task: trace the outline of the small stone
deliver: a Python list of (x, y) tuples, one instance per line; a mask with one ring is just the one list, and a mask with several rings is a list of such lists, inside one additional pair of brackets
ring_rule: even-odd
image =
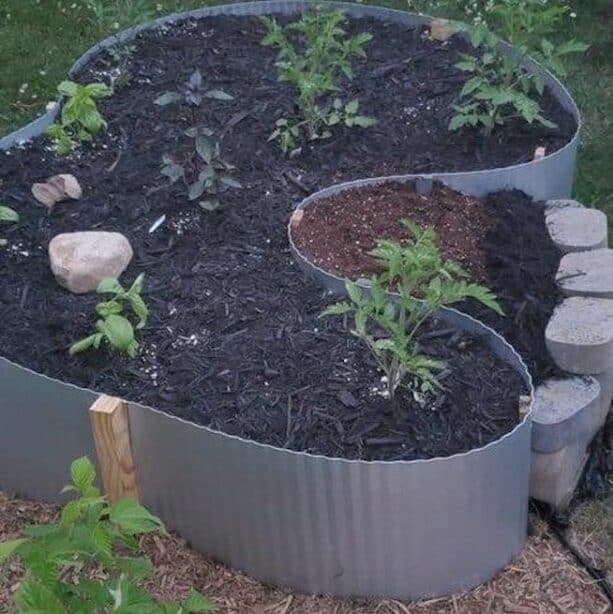
[(602, 425), (601, 399), (601, 388), (598, 380), (593, 377), (574, 377), (566, 379), (550, 379), (536, 388), (532, 417), (532, 450), (543, 453), (552, 453), (579, 439), (593, 437)]
[(608, 238), (607, 219), (604, 213), (595, 209), (572, 207), (559, 207), (557, 208), (549, 209), (546, 215), (546, 223), (550, 236), (562, 253), (585, 251), (606, 247)]
[(603, 373), (613, 367), (613, 300), (609, 299), (586, 297), (569, 297), (557, 306), (546, 328), (545, 335), (547, 346), (554, 360), (559, 367), (570, 373), (590, 375)]
[(127, 267), (133, 256), (133, 250), (127, 238), (120, 233), (112, 232), (93, 231), (60, 234), (53, 238), (49, 245), (49, 255), (51, 268), (59, 284), (74, 293), (80, 294), (96, 290), (101, 280), (108, 277), (118, 278)]
[(587, 296), (605, 298), (613, 298), (613, 249), (604, 248), (590, 251), (569, 253), (562, 258), (556, 276), (556, 280), (563, 293), (567, 296)]
[(432, 39), (443, 42), (447, 40), (451, 37), (453, 33), (449, 20), (445, 19), (437, 18), (432, 21), (430, 25), (430, 34)]
[(50, 177), (45, 183), (37, 183), (33, 184), (31, 190), (34, 197), (41, 203), (51, 210), (56, 203), (71, 199), (75, 200), (81, 198), (82, 194), (82, 189), (78, 181), (73, 175), (67, 174), (61, 174)]

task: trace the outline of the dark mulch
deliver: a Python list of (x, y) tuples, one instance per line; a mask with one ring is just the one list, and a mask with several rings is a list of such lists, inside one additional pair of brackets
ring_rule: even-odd
[(560, 255), (546, 228), (543, 204), (534, 202), (519, 191), (497, 193), (484, 200), (472, 198), (435, 183), (430, 195), (418, 194), (412, 185), (392, 182), (387, 184), (359, 187), (318, 201), (305, 209), (299, 223), (292, 223), (292, 237), (296, 246), (306, 257), (325, 270), (355, 279), (377, 273), (377, 264), (369, 253), (379, 239), (404, 240), (408, 235), (400, 220), (408, 218), (423, 226), (430, 226), (436, 230), (439, 247), (444, 255), (461, 263), (474, 279), (486, 285), (496, 293), (506, 315), (502, 317), (476, 303), (461, 305), (462, 309), (485, 321), (509, 340), (525, 359), (537, 382), (559, 373), (545, 345), (544, 330), (561, 295), (555, 281)]
[[(412, 458), (464, 450), (496, 438), (515, 424), (517, 399), (524, 385), (478, 344), (463, 339), (431, 338), (423, 347), (445, 357), (452, 368), (436, 411), (418, 409), (404, 393), (393, 406), (370, 392), (380, 379), (365, 351), (339, 323), (317, 319), (327, 300), (318, 288), (304, 281), (290, 259), (285, 228), (292, 205), (307, 193), (335, 182), (364, 176), (415, 171), (479, 168), (529, 159), (535, 146), (546, 143), (550, 151), (566, 142), (575, 125), (546, 95), (542, 105), (564, 129), (559, 134), (513, 124), (486, 142), (468, 134), (450, 135), (445, 128), (450, 103), (464, 78), (452, 67), (462, 42), (443, 45), (424, 39), (421, 33), (365, 20), (350, 21), (350, 31), (370, 29), (375, 33), (367, 61), (359, 62), (348, 95), (359, 97), (364, 112), (378, 115), (379, 126), (368, 130), (340, 130), (333, 139), (304, 147), (301, 155), (287, 161), (267, 138), (277, 117), (292, 111), (291, 90), (276, 81), (273, 52), (258, 45), (264, 29), (253, 19), (217, 18), (143, 35), (128, 65), (129, 83), (100, 105), (110, 130), (75, 158), (59, 159), (47, 150), (44, 139), (2, 156), (0, 198), (20, 211), (21, 223), (1, 228), (10, 245), (0, 252), (0, 353), (37, 371), (84, 386), (136, 400), (213, 427), (276, 445), (355, 458)], [(128, 282), (141, 271), (147, 274), (146, 298), (153, 314), (142, 336), (142, 354), (134, 361), (101, 352), (69, 358), (68, 345), (91, 331), (96, 296), (74, 296), (58, 287), (49, 270), (45, 248), (58, 232), (89, 229), (118, 230), (129, 236), (136, 255), (124, 278)], [(223, 134), (222, 155), (235, 165), (244, 189), (226, 192), (221, 210), (206, 214), (187, 202), (183, 185), (168, 187), (159, 172), (163, 152), (187, 151), (183, 128), (201, 123)], [(151, 102), (167, 89), (177, 89), (198, 66), (210, 87), (221, 88), (235, 96), (231, 102), (208, 100), (198, 109), (179, 105), (161, 109)], [(75, 173), (85, 190), (80, 202), (60, 204), (49, 215), (30, 195), (30, 185), (60, 171)], [(516, 338), (530, 338), (522, 319), (525, 288), (518, 281), (505, 296), (511, 317), (500, 325), (515, 340), (514, 318), (522, 329)], [(526, 249), (525, 263), (532, 258), (529, 245), (517, 247), (514, 233), (499, 227), (500, 254)], [(100, 58), (83, 79), (107, 79), (111, 59)], [(516, 273), (500, 260), (499, 282), (511, 284)], [(492, 198), (511, 211), (521, 194)], [(164, 213), (167, 221), (151, 236), (147, 229)], [(531, 289), (540, 310), (540, 293)], [(539, 281), (532, 262), (529, 275)]]

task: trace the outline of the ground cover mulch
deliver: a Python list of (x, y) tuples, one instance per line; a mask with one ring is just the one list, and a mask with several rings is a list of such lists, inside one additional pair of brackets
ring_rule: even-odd
[[(149, 590), (159, 598), (180, 599), (193, 587), (209, 595), (219, 613), (230, 614), (477, 614), (495, 613), (516, 614), (604, 614), (610, 611), (610, 604), (597, 584), (561, 545), (548, 529), (544, 521), (533, 515), (531, 519), (532, 530), (526, 545), (516, 560), (489, 582), (475, 589), (444, 598), (405, 603), (394, 600), (344, 600), (321, 596), (310, 596), (267, 586), (211, 560), (191, 549), (178, 537), (147, 536), (142, 542), (144, 552), (155, 564), (155, 575), (148, 583)], [(14, 538), (25, 525), (36, 522), (48, 522), (56, 516), (58, 510), (54, 506), (12, 498), (0, 493), (0, 540)], [(0, 610), (7, 609), (23, 571), (15, 562), (0, 566)]]
[[(214, 428), (278, 446), (350, 458), (411, 459), (463, 451), (493, 440), (516, 425), (518, 398), (526, 390), (511, 370), (466, 337), (426, 330), (422, 348), (448, 360), (443, 391), (427, 405), (437, 411), (423, 412), (406, 390), (392, 404), (382, 400), (380, 374), (364, 349), (341, 323), (318, 318), (330, 300), (298, 273), (289, 253), (285, 226), (294, 203), (307, 193), (339, 180), (401, 171), (470, 168), (506, 162), (487, 150), (499, 138), (504, 156), (526, 135), (541, 139), (540, 127), (499, 133), (489, 145), (444, 132), (445, 151), (436, 151), (434, 127), (461, 77), (453, 65), (464, 43), (455, 40), (444, 45), (430, 40), (421, 32), (361, 19), (349, 22), (350, 31), (372, 30), (375, 35), (367, 59), (356, 64), (356, 77), (349, 88), (381, 121), (372, 131), (342, 129), (330, 140), (304, 146), (301, 154), (287, 160), (267, 138), (278, 114), (291, 112), (291, 91), (276, 80), (274, 52), (259, 45), (264, 30), (256, 19), (228, 18), (209, 19), (143, 35), (118, 69), (116, 57), (102, 56), (84, 72), (83, 80), (115, 78), (117, 92), (99, 105), (110, 126), (107, 132), (72, 158), (62, 159), (50, 152), (44, 138), (2, 156), (0, 198), (21, 213), (20, 223), (2, 228), (10, 243), (0, 254), (4, 274), (0, 283), (0, 351), (8, 358), (52, 377), (140, 402)], [(134, 361), (105, 352), (68, 357), (69, 344), (91, 332), (96, 296), (73, 296), (56, 285), (46, 257), (47, 242), (59, 232), (93, 229), (123, 231), (134, 246), (135, 258), (123, 280), (147, 273), (146, 298), (153, 314), (142, 334), (142, 351)], [(516, 236), (532, 203), (518, 193), (491, 196), (492, 202), (514, 218), (513, 227), (495, 224), (493, 242), (503, 246), (495, 263), (484, 263), (500, 277), (495, 287), (509, 312), (504, 322), (490, 320), (522, 353), (538, 377), (552, 367), (545, 352), (529, 353), (552, 302), (547, 283), (541, 283), (550, 270), (534, 257), (531, 243), (543, 228), (542, 211), (533, 209), (534, 236)], [(204, 124), (222, 135), (222, 153), (245, 188), (224, 193), (220, 210), (205, 213), (189, 202), (180, 182), (170, 188), (159, 172), (164, 152), (193, 163), (183, 129)], [(57, 205), (49, 215), (31, 196), (30, 184), (60, 172), (74, 172), (85, 189), (82, 200)], [(201, 68), (207, 86), (221, 88), (234, 96), (232, 101), (207, 100), (201, 107), (154, 105), (153, 100), (166, 90), (180, 90), (195, 68)], [(424, 103), (415, 117), (426, 126), (421, 147), (408, 147), (422, 129), (399, 119), (396, 101), (414, 96), (441, 101), (433, 117)], [(167, 220), (152, 234), (148, 229), (164, 214)], [(522, 252), (520, 266), (512, 250)]]

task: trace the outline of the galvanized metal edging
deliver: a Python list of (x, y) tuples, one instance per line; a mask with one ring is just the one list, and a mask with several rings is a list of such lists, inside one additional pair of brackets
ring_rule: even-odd
[[(309, 592), (413, 598), (436, 596), (476, 585), (492, 576), (518, 553), (526, 537), (531, 420), (529, 412), (513, 430), (483, 447), (447, 457), (409, 461), (366, 461), (331, 458), (283, 449), (227, 435), (128, 400), (131, 435), (142, 500), (198, 549), (262, 580)], [(87, 410), (96, 393), (33, 372), (0, 358), (0, 485), (23, 495), (51, 499), (63, 484), (70, 459), (83, 453), (94, 454)], [(188, 18), (219, 14), (241, 15), (299, 11), (311, 2), (261, 2), (215, 7), (167, 17), (109, 38), (85, 53), (72, 69), (77, 70), (100, 50), (134, 37), (138, 32)], [(479, 332), (521, 373), (532, 395), (532, 380), (520, 356), (494, 331), (470, 317), (451, 309), (445, 314), (458, 325)], [(485, 171), (433, 174), (457, 188), (457, 181), (472, 185), (478, 175), (497, 176), (495, 183), (514, 181), (512, 174), (503, 178), (496, 174), (504, 168)], [(348, 10), (351, 14), (418, 19), (400, 11), (340, 3), (328, 3)], [(8, 137), (12, 144), (30, 137), (53, 119), (49, 114)], [(571, 154), (573, 140), (561, 151)], [(540, 164), (543, 160), (509, 169)]]

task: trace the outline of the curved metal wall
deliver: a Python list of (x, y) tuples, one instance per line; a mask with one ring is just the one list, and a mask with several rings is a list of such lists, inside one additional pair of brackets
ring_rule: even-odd
[[(417, 461), (379, 462), (351, 461), (314, 456), (250, 442), (186, 422), (153, 409), (129, 403), (131, 434), (142, 500), (198, 549), (261, 580), (306, 591), (339, 595), (375, 595), (403, 598), (434, 596), (468, 588), (490, 578), (519, 552), (526, 537), (531, 424), (529, 414), (513, 431), (485, 447), (451, 457)], [(0, 487), (26, 496), (52, 499), (65, 483), (69, 461), (83, 453), (94, 455), (87, 410), (97, 393), (55, 381), (0, 358)], [(502, 169), (470, 173), (437, 174), (452, 187), (474, 192), (517, 186), (540, 198), (569, 195), (571, 179), (558, 176), (563, 168), (572, 173), (577, 137), (565, 148), (539, 162)], [(101, 49), (134, 36), (136, 32), (190, 16), (294, 12), (305, 8), (306, 2), (259, 2), (202, 9), (129, 30), (94, 47), (75, 64), (76, 70)], [(448, 311), (446, 317), (490, 339), (494, 350), (521, 371), (531, 389), (531, 381), (519, 356), (493, 331), (457, 312)], [(426, 19), (396, 11), (334, 2), (355, 16), (368, 15), (412, 24)], [(49, 115), (0, 141), (0, 148), (30, 137), (54, 119)], [(576, 113), (573, 101), (556, 79), (548, 78), (564, 105)]]

